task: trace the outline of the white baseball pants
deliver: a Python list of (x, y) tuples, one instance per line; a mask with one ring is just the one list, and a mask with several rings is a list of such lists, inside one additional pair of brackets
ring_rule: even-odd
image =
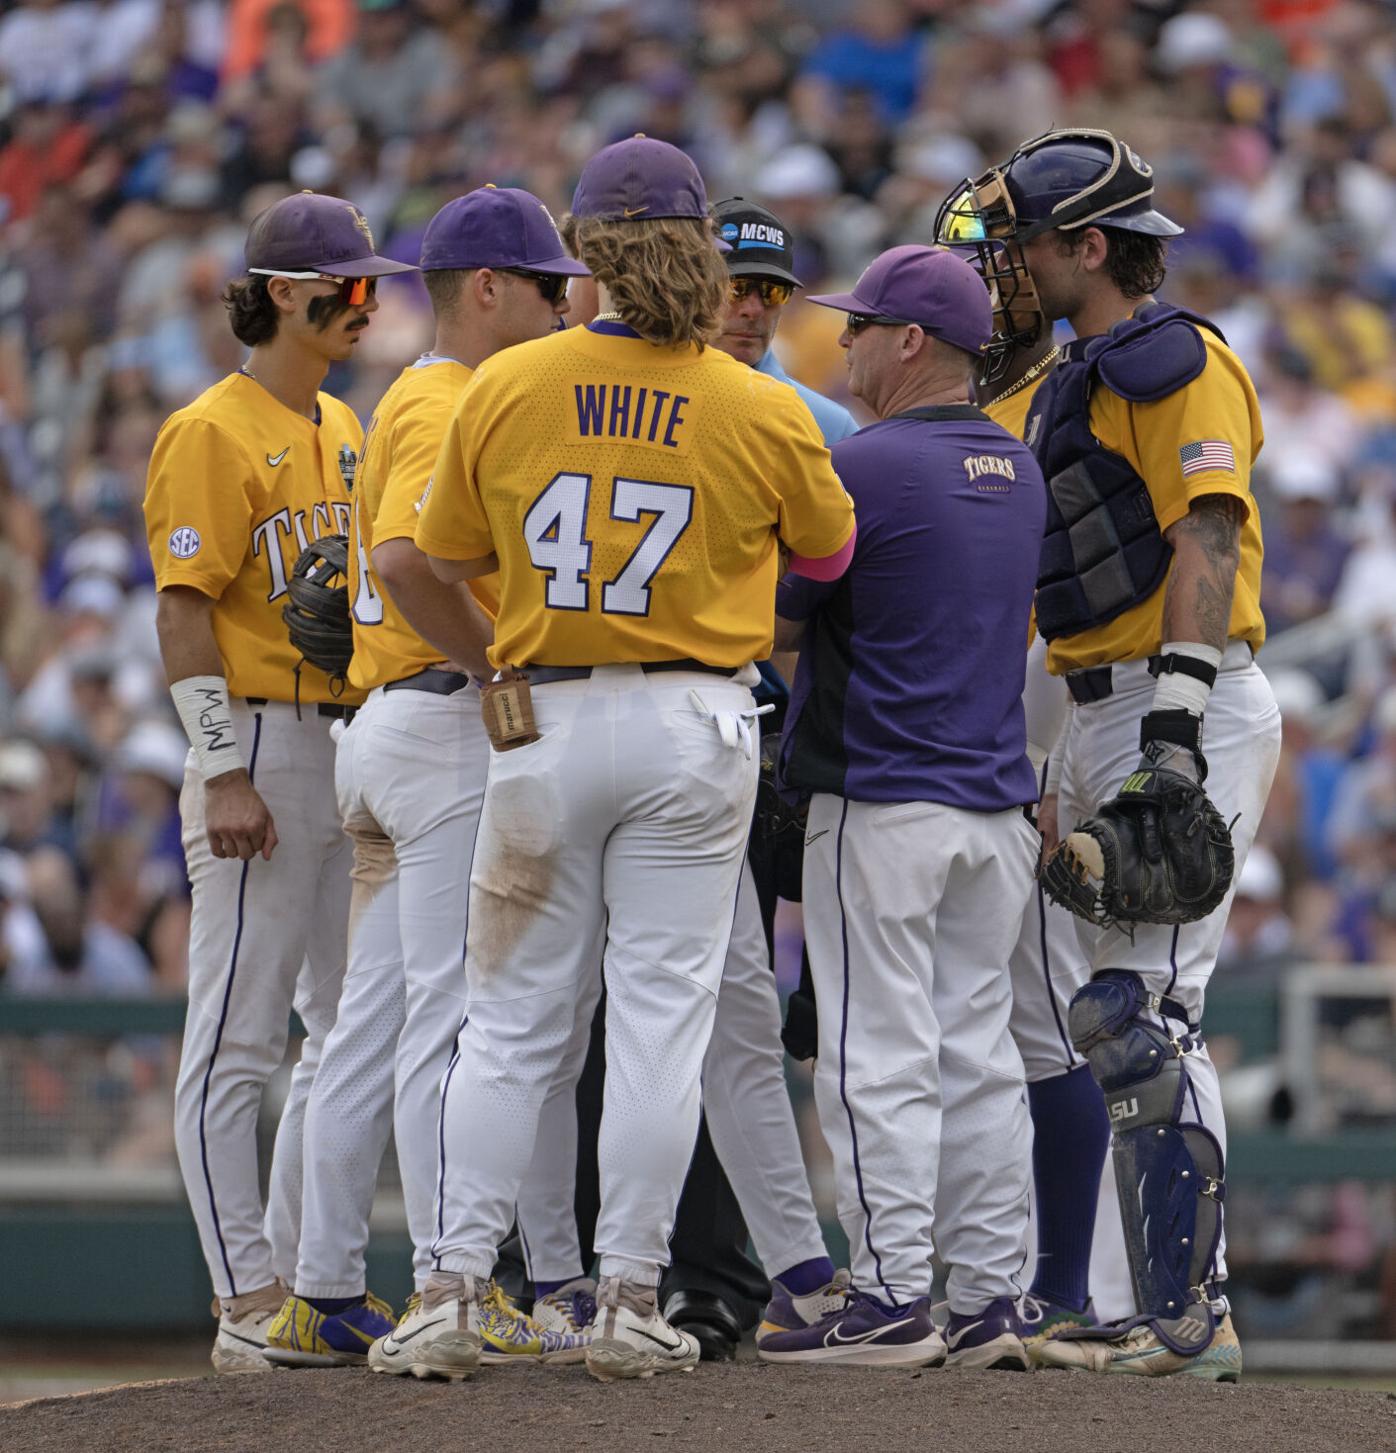
[[(224, 1299), (265, 1287), (279, 1276), (289, 1283), (295, 1272), (302, 1200), (302, 1135), (306, 1102), (326, 1037), (333, 1023), (344, 973), (351, 856), (335, 804), (333, 723), (306, 704), (298, 721), (293, 705), (274, 702), (254, 707), (234, 699), (230, 714), (250, 777), (272, 814), (279, 840), (270, 861), (214, 858), (205, 834), (204, 784), (190, 753), (181, 800), (184, 848), (193, 891), (187, 1016), (175, 1097), (176, 1143), (181, 1169), (216, 1295)], [(282, 1063), (293, 1006), (308, 1031), (276, 1135), (266, 1208), (259, 1189), (256, 1131), (264, 1085)]]
[[(365, 1290), (364, 1256), (378, 1171), (391, 1129), (395, 1140), (419, 1291), (426, 1283), (435, 1231), (440, 1085), (467, 1002), (464, 958), (470, 860), (483, 801), (490, 749), (480, 714), (479, 691), (469, 687), (449, 696), (409, 689), (374, 691), (339, 743), (336, 774), (340, 809), (354, 848), (354, 887), (350, 913), (349, 964), (335, 1027), (327, 1040), (307, 1110), (304, 1209), (296, 1291), (310, 1297), (357, 1296)], [(576, 1073), (540, 1126), (548, 1223), (533, 1229), (533, 1241), (562, 1250), (568, 1279), (581, 1273), (573, 1206), (576, 1120), (571, 1094)], [(521, 1196), (520, 1217), (527, 1238), (536, 1199)]]
[(897, 1305), (931, 1293), (933, 1239), (947, 1265), (950, 1305), (958, 1314), (979, 1311), (995, 1298), (1020, 1296), (1028, 1202), (1030, 1133), (1022, 1061), (1009, 1030), (1011, 996), (1008, 963), (1032, 881), (1039, 838), (1019, 808), (987, 815), (933, 803), (875, 804), (816, 794), (809, 808), (803, 878), (805, 934), (819, 1010), (819, 1050), (814, 1079), (820, 1123), (835, 1164), (839, 1216), (849, 1239), (854, 1285)]
[(604, 923), (607, 1075), (599, 1145), (601, 1208), (595, 1235), (601, 1272), (655, 1285), (668, 1258), (667, 1243), (698, 1126), (701, 1069), (710, 1036), (754, 800), (757, 766), (753, 725), (748, 756), (738, 726), (754, 706), (746, 684), (699, 672), (644, 673), (638, 666), (604, 666), (585, 679), (534, 686), (533, 700), (541, 741), (493, 756), (472, 873), (467, 953), (470, 1005), (444, 1085), (439, 1268), (488, 1277), (532, 1157), (540, 1109), (572, 1039), (580, 999), (596, 976), (596, 944)]
[(714, 1149), (735, 1194), (757, 1255), (769, 1277), (827, 1252), (813, 1202), (785, 1078), (779, 998), (762, 925), (756, 887), (749, 865), (743, 866), (729, 948), (724, 963), (712, 1036), (703, 1068), (703, 1104)]
[[(1259, 825), (1277, 764), (1280, 745), (1280, 714), (1269, 685), (1242, 642), (1228, 648), (1205, 712), (1202, 746), (1210, 770), (1204, 786), (1219, 812), (1232, 826), (1235, 866), (1232, 890), (1219, 908), (1200, 922), (1176, 927), (1136, 924), (1133, 939), (1118, 928), (1102, 929), (1078, 920), (1077, 929), (1092, 972), (1112, 968), (1136, 971), (1149, 991), (1177, 999), (1197, 1024), (1202, 1019), (1206, 988), (1216, 962), (1236, 884)], [(1143, 661), (1112, 667), (1115, 691), (1102, 701), (1076, 705), (1064, 745), (1058, 823), (1063, 834), (1114, 794), (1139, 761), (1139, 724), (1152, 702), (1155, 684)], [(1217, 1074), (1204, 1044), (1185, 1057), (1193, 1117), (1215, 1135), (1225, 1151), (1226, 1132)], [(1224, 1251), (1218, 1251), (1218, 1278), (1225, 1277)]]

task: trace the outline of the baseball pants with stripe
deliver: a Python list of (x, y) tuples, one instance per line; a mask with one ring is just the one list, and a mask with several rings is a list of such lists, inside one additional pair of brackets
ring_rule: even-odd
[[(272, 813), (279, 841), (270, 861), (214, 858), (205, 834), (204, 785), (191, 754), (181, 798), (183, 841), (192, 887), (188, 1009), (175, 1096), (176, 1143), (181, 1170), (216, 1295), (222, 1300), (266, 1287), (279, 1277), (290, 1283), (295, 1274), (302, 1202), (302, 1139), (306, 1103), (325, 1040), (334, 1022), (345, 969), (351, 852), (335, 803), (332, 722), (309, 707), (273, 702), (257, 706), (233, 700), (230, 714), (251, 779)], [(266, 1085), (283, 1060), (293, 1007), (308, 1031), (277, 1130), (266, 1205), (259, 1184), (256, 1131)]]

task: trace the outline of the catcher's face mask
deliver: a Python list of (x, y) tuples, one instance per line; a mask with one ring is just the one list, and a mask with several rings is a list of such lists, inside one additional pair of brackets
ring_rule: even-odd
[(1015, 350), (1035, 346), (1041, 335), (1044, 319), (1037, 291), (1016, 238), (1017, 218), (1002, 172), (994, 168), (976, 181), (968, 179), (942, 204), (936, 219), (936, 242), (943, 246), (960, 251), (974, 248), (976, 265), (989, 289), (994, 311), (994, 333), (985, 351), (981, 377), (988, 384), (1002, 377)]

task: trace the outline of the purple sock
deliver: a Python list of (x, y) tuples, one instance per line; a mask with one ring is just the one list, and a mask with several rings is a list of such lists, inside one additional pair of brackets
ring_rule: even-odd
[(356, 1296), (333, 1298), (302, 1298), (310, 1305), (318, 1311), (327, 1315), (337, 1315), (356, 1305), (364, 1302), (365, 1298), (364, 1293)]
[(1102, 1094), (1086, 1064), (1065, 1074), (1027, 1085), (1034, 1131), (1033, 1164), (1037, 1219), (1038, 1257), (1031, 1293), (1080, 1311), (1089, 1298), (1089, 1268), (1101, 1173), (1111, 1137)]
[(535, 1298), (539, 1300), (556, 1292), (576, 1278), (568, 1278), (563, 1280), (549, 1281), (534, 1281)]
[(831, 1260), (825, 1256), (806, 1260), (782, 1272), (775, 1278), (794, 1296), (807, 1296), (832, 1282), (835, 1269)]

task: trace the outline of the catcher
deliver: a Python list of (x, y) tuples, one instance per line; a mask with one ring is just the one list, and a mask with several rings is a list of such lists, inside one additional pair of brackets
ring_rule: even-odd
[(1265, 638), (1259, 602), (1262, 538), (1248, 476), (1263, 439), (1256, 392), (1241, 363), (1208, 320), (1152, 299), (1164, 276), (1166, 239), (1182, 229), (1153, 209), (1151, 168), (1106, 131), (1055, 131), (1024, 144), (1006, 164), (967, 184), (955, 235), (978, 242), (981, 265), (1007, 312), (1035, 289), (1046, 319), (1069, 321), (1076, 335), (1033, 398), (1024, 433), (1048, 480), (1048, 514), (1036, 596), (1036, 624), (1048, 643), (1048, 670), (1065, 677), (1074, 705), (1055, 751), (1039, 812), (1046, 892), (1075, 912), (1093, 976), (1071, 1000), (1068, 1031), (1102, 1088), (1112, 1125), (1117, 1183), (1139, 1315), (1113, 1325), (1065, 1330), (1041, 1347), (1042, 1363), (1114, 1373), (1236, 1380), (1242, 1360), (1223, 1290), (1224, 1125), (1217, 1076), (1199, 1031), (1204, 997), (1223, 933), (1230, 890), (1259, 823), (1279, 754), (1280, 712), (1252, 657)]

